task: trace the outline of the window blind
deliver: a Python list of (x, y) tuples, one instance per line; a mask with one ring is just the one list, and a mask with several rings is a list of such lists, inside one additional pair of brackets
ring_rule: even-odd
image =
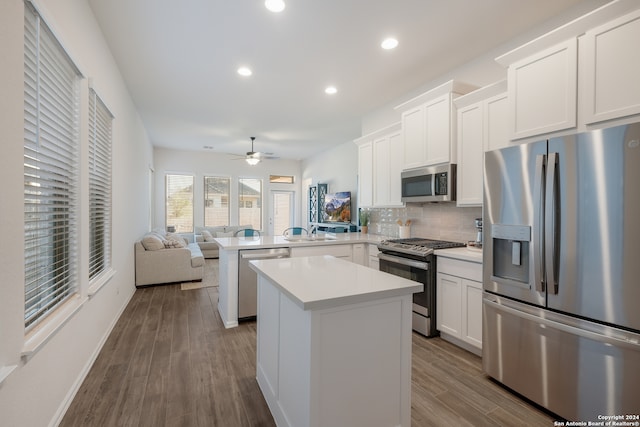
[(174, 227), (176, 232), (182, 233), (193, 232), (194, 213), (193, 210), (193, 197), (194, 177), (190, 175), (180, 175), (168, 174), (166, 178), (166, 225), (169, 227)]
[(204, 176), (204, 225), (207, 226), (222, 226), (230, 224), (230, 208), (229, 204), (230, 184), (230, 177), (220, 177)]
[(24, 183), (25, 277), (25, 328), (30, 329), (74, 293), (77, 285), (77, 225), (78, 203), (79, 87), (80, 76), (78, 70), (37, 13), (29, 3), (25, 3), (24, 71)]
[(97, 276), (102, 272), (111, 267), (111, 202), (112, 124), (113, 116), (92, 88), (89, 94), (89, 198), (90, 232), (89, 279)]

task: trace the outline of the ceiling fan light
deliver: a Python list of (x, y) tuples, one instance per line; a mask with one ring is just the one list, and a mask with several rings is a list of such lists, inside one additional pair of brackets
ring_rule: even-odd
[(266, 0), (265, 2), (265, 6), (269, 11), (277, 13), (283, 11), (285, 7), (285, 4), (283, 0)]
[(257, 165), (260, 161), (260, 159), (259, 158), (251, 157), (245, 159), (247, 163), (251, 166), (253, 166)]

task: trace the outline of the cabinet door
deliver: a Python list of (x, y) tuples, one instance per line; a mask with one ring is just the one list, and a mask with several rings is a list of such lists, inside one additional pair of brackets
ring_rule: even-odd
[(369, 207), (373, 205), (373, 147), (372, 142), (367, 142), (358, 146), (358, 199), (359, 207)]
[(463, 340), (480, 349), (482, 348), (482, 285), (481, 283), (465, 279), (462, 279), (462, 288), (463, 292), (462, 299), (462, 322), (463, 326), (462, 335)]
[(402, 135), (400, 131), (398, 131), (390, 135), (388, 139), (388, 145), (389, 149), (388, 158), (389, 180), (389, 195), (388, 202), (389, 206), (402, 206), (404, 205), (401, 199), (401, 175), (403, 163), (403, 154)]
[(445, 94), (431, 101), (425, 105), (425, 118), (426, 122), (425, 129), (426, 157), (425, 165), (432, 165), (451, 161), (451, 94)]
[(445, 274), (437, 273), (437, 305), (436, 309), (437, 325), (437, 329), (458, 338), (461, 338), (461, 279), (456, 277)]
[(457, 206), (481, 206), (483, 201), (483, 157), (484, 145), (483, 141), (484, 129), (483, 121), (484, 113), (483, 102), (478, 102), (458, 110), (458, 130), (457, 134), (458, 142), (457, 202)]
[(365, 245), (362, 243), (355, 243), (357, 244), (353, 244), (352, 250), (352, 254), (353, 262), (357, 264), (365, 266), (368, 264), (367, 255), (365, 252)]
[(404, 155), (403, 168), (408, 169), (418, 167), (424, 165), (426, 149), (425, 144), (425, 111), (423, 105), (407, 111), (402, 114), (402, 130), (404, 150)]
[(508, 99), (507, 92), (487, 99), (484, 110), (485, 117), (484, 136), (484, 151), (489, 151), (505, 147), (509, 145), (508, 118)]
[(576, 127), (577, 91), (577, 39), (573, 38), (567, 41), (509, 66), (508, 71), (508, 88), (510, 107), (510, 127), (512, 139), (516, 139)]
[(585, 71), (585, 120), (587, 124), (640, 113), (640, 79), (638, 75), (640, 68), (640, 50), (638, 46), (640, 39), (640, 11), (636, 11), (585, 33), (584, 40), (585, 46), (585, 59), (581, 64)]
[(352, 259), (352, 244), (339, 244), (337, 245), (319, 245), (300, 247), (295, 247), (291, 248), (291, 257), (304, 257), (309, 256), (330, 255), (338, 258), (342, 258), (351, 261)]
[(386, 206), (389, 200), (390, 182), (389, 153), (389, 141), (387, 136), (377, 139), (373, 142), (374, 152), (373, 158), (374, 162), (373, 172), (374, 190), (373, 202), (374, 206)]

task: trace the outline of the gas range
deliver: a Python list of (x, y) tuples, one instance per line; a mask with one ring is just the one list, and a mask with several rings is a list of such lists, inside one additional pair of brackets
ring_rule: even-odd
[(426, 258), (434, 252), (434, 250), (461, 247), (467, 246), (463, 243), (437, 240), (415, 237), (416, 238), (394, 239), (384, 240), (378, 244), (378, 249), (384, 253), (394, 253), (399, 256), (406, 255), (412, 258)]

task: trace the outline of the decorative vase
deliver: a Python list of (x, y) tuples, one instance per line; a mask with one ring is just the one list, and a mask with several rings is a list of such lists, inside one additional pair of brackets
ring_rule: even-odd
[(368, 233), (368, 226), (361, 226), (361, 233), (366, 234)]

